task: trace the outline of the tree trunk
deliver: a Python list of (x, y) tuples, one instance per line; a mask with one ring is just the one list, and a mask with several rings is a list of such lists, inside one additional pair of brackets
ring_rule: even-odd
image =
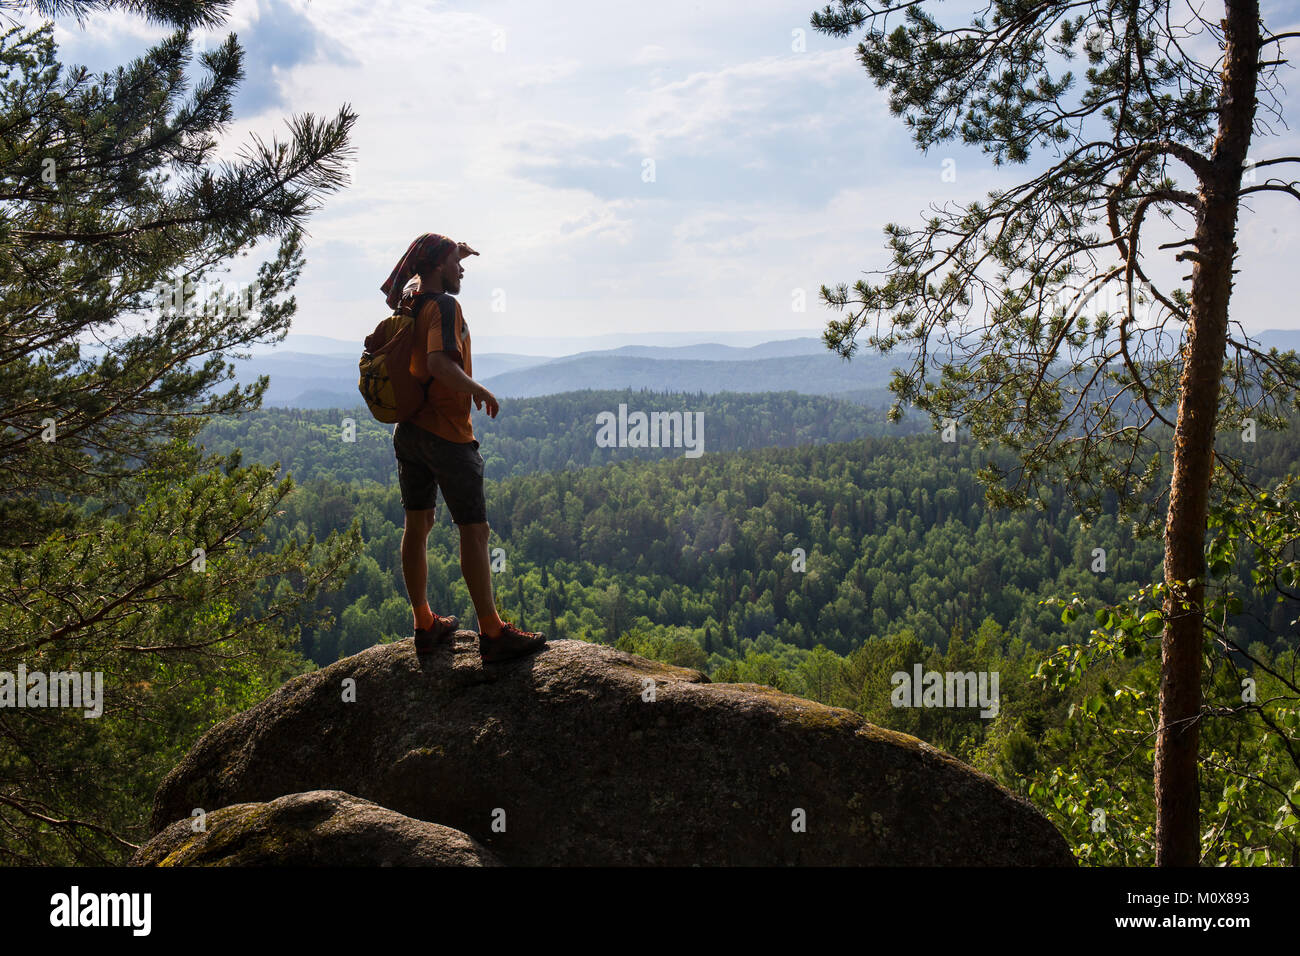
[[(1164, 539), (1164, 577), (1171, 590), (1163, 600), (1166, 623), (1162, 639), (1162, 667), (1155, 765), (1157, 864), (1161, 866), (1196, 866), (1200, 857), (1198, 756), (1203, 635), (1204, 545), (1220, 385), (1225, 355), (1239, 189), (1255, 116), (1259, 47), (1258, 0), (1226, 0), (1225, 44), (1218, 133), (1211, 158), (1213, 170), (1200, 185), (1190, 312), (1174, 441), (1173, 471)], [(1179, 583), (1194, 579), (1196, 585), (1175, 593)]]

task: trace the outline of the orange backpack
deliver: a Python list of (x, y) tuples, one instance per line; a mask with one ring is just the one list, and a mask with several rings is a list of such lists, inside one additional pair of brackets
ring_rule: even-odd
[(412, 352), (416, 348), (415, 333), (416, 318), (429, 295), (417, 294), (410, 303), (379, 323), (372, 334), (365, 339), (364, 351), (359, 363), (359, 390), (373, 416), (380, 422), (395, 423), (409, 421), (426, 402), (428, 387), (434, 378), (421, 382), (410, 371)]

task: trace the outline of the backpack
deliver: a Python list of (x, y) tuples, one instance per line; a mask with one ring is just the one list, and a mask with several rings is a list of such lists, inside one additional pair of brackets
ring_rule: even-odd
[[(373, 333), (364, 340), (364, 351), (359, 363), (359, 391), (375, 419), (390, 424), (408, 421), (424, 406), (432, 376), (422, 383), (410, 371), (412, 354), (417, 345), (415, 338), (416, 319), (430, 295), (421, 293), (415, 296), (409, 307), (404, 306), (377, 325)], [(437, 299), (444, 322), (455, 319), (455, 302), (448, 294), (437, 294)]]

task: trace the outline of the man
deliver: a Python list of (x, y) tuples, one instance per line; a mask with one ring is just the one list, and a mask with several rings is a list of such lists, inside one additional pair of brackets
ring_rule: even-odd
[(427, 233), (416, 239), (381, 288), (390, 307), (415, 315), (415, 343), (412, 348), (411, 373), (423, 382), (429, 379), (425, 401), (414, 417), (395, 426), (393, 440), (405, 520), (401, 551), (404, 581), (413, 607), (416, 652), (429, 652), (436, 643), (453, 642), (458, 619), (434, 614), (427, 602), (427, 539), (434, 521), (438, 488), (460, 533), (460, 565), (478, 620), (480, 653), (485, 664), (538, 651), (546, 643), (544, 634), (524, 631), (498, 617), (492, 589), (484, 485), (484, 464), (472, 431), (470, 402), (495, 419), (500, 407), (496, 398), (472, 378), (471, 338), (457, 299), (464, 271), (461, 260), (478, 252), (443, 236)]

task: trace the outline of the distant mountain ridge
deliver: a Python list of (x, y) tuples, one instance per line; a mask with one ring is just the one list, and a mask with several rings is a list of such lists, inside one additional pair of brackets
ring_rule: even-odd
[(629, 345), (607, 350), (591, 350), (549, 359), (551, 363), (598, 356), (648, 358), (658, 360), (743, 361), (764, 358), (797, 355), (825, 354), (829, 351), (819, 337), (800, 338), (776, 340), (745, 347), (732, 346), (719, 343), (705, 343), (677, 346), (663, 346)]
[(734, 360), (658, 359), (597, 353), (583, 357), (564, 359), (479, 380), (498, 397), (535, 397), (575, 389), (642, 388), (674, 392), (737, 392), (792, 391), (803, 394), (830, 395), (864, 389), (886, 388), (898, 358), (862, 355), (848, 362), (834, 354), (792, 354), (781, 357)]
[[(880, 362), (892, 368), (896, 359), (862, 355), (849, 363), (829, 352), (818, 337), (775, 341), (744, 347), (713, 343), (672, 346), (631, 345), (555, 358), (511, 353), (489, 353), (473, 356), (474, 377), (501, 398), (533, 397), (580, 389), (650, 388), (655, 390), (715, 393), (723, 391), (788, 391), (826, 395), (883, 388), (888, 380), (888, 368), (882, 374)], [(264, 403), (269, 406), (309, 408), (354, 407), (360, 399), (356, 388), (358, 348), (345, 355), (276, 351), (236, 363), (236, 379), (246, 385), (265, 373), (271, 378)]]
[[(720, 344), (728, 347), (742, 349), (777, 341), (819, 336), (820, 330), (797, 329), (749, 330), (705, 330), (686, 332), (621, 332), (579, 336), (536, 336), (488, 334), (483, 323), (468, 315), (470, 325), (478, 349), (484, 353), (515, 354), (541, 359), (569, 357), (586, 352), (611, 351), (632, 347), (667, 348), (687, 348), (703, 344)], [(350, 354), (358, 348), (365, 332), (360, 332), (355, 341), (307, 333), (291, 332), (277, 345), (256, 345), (249, 350), (256, 355), (272, 354), (278, 350), (330, 355)]]
[[(868, 394), (873, 401), (885, 394), (893, 370), (908, 362), (903, 351), (885, 357), (863, 349), (849, 362), (827, 349), (821, 338), (809, 336), (774, 340), (746, 346), (713, 342), (666, 345), (628, 344), (604, 350), (589, 350), (561, 356), (531, 355), (514, 352), (484, 352), (474, 357), (474, 377), (501, 398), (534, 397), (579, 389), (647, 388), (659, 391), (716, 393), (723, 392), (795, 391), (804, 394), (832, 395), (853, 400)], [(264, 374), (271, 378), (264, 403), (269, 406), (309, 408), (355, 407), (359, 401), (356, 384), (360, 344), (319, 336), (290, 334), (278, 350), (253, 353), (252, 358), (236, 363), (236, 380), (245, 385)], [(1268, 330), (1251, 337), (1263, 347), (1300, 350), (1300, 330)]]

